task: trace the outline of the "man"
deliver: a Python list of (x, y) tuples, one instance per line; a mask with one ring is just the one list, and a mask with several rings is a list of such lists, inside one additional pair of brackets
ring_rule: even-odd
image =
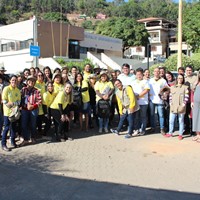
[(155, 68), (153, 73), (154, 75), (154, 77), (149, 80), (150, 90), (150, 112), (151, 120), (150, 118), (152, 131), (153, 133), (155, 130), (156, 125), (155, 122), (155, 109), (157, 106), (158, 116), (159, 114), (160, 130), (161, 134), (165, 135), (164, 118), (164, 109), (163, 100), (160, 99), (159, 95), (160, 91), (163, 87), (167, 87), (168, 86), (166, 80), (160, 77), (160, 72), (159, 68)]
[(36, 78), (33, 76), (28, 76), (27, 79), (27, 86), (22, 88), (21, 93), (22, 100), (21, 102), (22, 108), (21, 117), (22, 133), (24, 140), (21, 144), (20, 146), (22, 146), (28, 144), (30, 139), (32, 143), (35, 143), (36, 129), (36, 125), (39, 107), (42, 103), (42, 99), (40, 91), (34, 87), (36, 82)]
[(138, 104), (139, 104), (140, 108), (137, 112), (136, 111), (134, 116), (135, 126), (135, 130), (134, 135), (136, 135), (139, 133), (141, 134), (139, 135), (144, 135), (146, 131), (147, 117), (147, 110), (149, 101), (148, 98), (148, 93), (150, 89), (150, 87), (148, 81), (143, 79), (143, 70), (142, 68), (138, 68), (136, 71), (136, 79), (131, 85), (134, 92), (136, 96)]
[(117, 79), (115, 82), (115, 87), (117, 88), (116, 95), (118, 105), (119, 109), (120, 117), (120, 121), (119, 121), (117, 129), (111, 129), (111, 132), (117, 134), (120, 132), (122, 127), (125, 120), (126, 118), (128, 121), (128, 126), (129, 124), (128, 132), (125, 136), (127, 139), (131, 137), (132, 135), (134, 125), (133, 124), (133, 114), (135, 110), (136, 100), (132, 89), (131, 86), (123, 86), (121, 81)]
[(189, 134), (193, 135), (192, 128), (192, 118), (190, 117), (191, 109), (191, 105), (190, 98), (191, 92), (196, 86), (198, 79), (198, 77), (197, 76), (193, 74), (193, 67), (191, 66), (187, 66), (185, 72), (186, 73), (185, 76), (185, 85), (189, 86), (189, 100), (186, 105), (186, 111), (184, 119), (185, 127), (185, 133), (189, 133)]
[(135, 76), (134, 74), (130, 74), (130, 68), (129, 64), (126, 63), (122, 65), (122, 72), (118, 77), (118, 78), (122, 83), (123, 86), (127, 86), (131, 84), (133, 80), (134, 81), (135, 80)]
[(73, 66), (71, 69), (71, 73), (69, 74), (68, 78), (71, 84), (74, 85), (76, 74), (77, 76), (78, 70), (76, 66)]
[(6, 74), (5, 73), (6, 71), (4, 65), (3, 67), (3, 63), (1, 64), (0, 65), (0, 77), (2, 78), (3, 82), (3, 87), (10, 85), (9, 84), (9, 76)]
[(84, 80), (88, 82), (89, 82), (89, 79), (88, 79), (91, 73), (91, 65), (90, 64), (86, 64), (84, 68), (83, 75)]

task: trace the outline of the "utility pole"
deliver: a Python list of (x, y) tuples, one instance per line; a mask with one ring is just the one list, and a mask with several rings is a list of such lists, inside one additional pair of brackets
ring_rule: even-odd
[(178, 24), (178, 54), (177, 67), (177, 71), (179, 67), (182, 67), (182, 0), (179, 0), (179, 9)]
[[(37, 19), (35, 15), (33, 18), (33, 44), (34, 46), (38, 46), (38, 32), (37, 28), (38, 24), (37, 26)], [(33, 65), (34, 69), (36, 67), (38, 67), (38, 62), (39, 64), (38, 59), (39, 59), (38, 56), (33, 56)]]

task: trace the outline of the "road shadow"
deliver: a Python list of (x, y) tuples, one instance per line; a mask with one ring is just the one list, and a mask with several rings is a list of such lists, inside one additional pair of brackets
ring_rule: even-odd
[(8, 157), (3, 155), (0, 159), (1, 163), (0, 168), (0, 200), (11, 200), (15, 199), (18, 200), (42, 200), (46, 199), (51, 200), (117, 200), (146, 200), (144, 199), (153, 200), (175, 200), (179, 199), (184, 200), (200, 200), (200, 195), (198, 194), (168, 190), (147, 188), (140, 187), (120, 184), (103, 182), (99, 182), (95, 180), (87, 180), (67, 177), (60, 175), (51, 174), (47, 167), (53, 163), (51, 162), (59, 162), (59, 160), (55, 160), (48, 157), (39, 157), (35, 156), (25, 160), (21, 160), (17, 163), (8, 161)]

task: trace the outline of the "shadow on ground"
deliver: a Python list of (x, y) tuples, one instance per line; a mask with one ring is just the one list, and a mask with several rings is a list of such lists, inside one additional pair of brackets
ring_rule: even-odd
[(151, 200), (175, 200), (179, 199), (184, 200), (196, 200), (200, 199), (200, 195), (191, 193), (166, 190), (153, 189), (131, 186), (120, 184), (109, 183), (103, 182), (98, 182), (94, 180), (86, 180), (55, 175), (51, 174), (47, 169), (49, 164), (50, 166), (52, 162), (59, 162), (59, 160), (52, 160), (51, 158), (33, 157), (28, 160), (24, 161), (22, 160), (17, 163), (8, 161), (9, 157), (4, 155), (0, 157), (1, 166), (0, 164), (0, 200), (14, 200), (12, 199), (20, 200), (40, 200), (44, 199), (53, 200), (100, 200), (130, 200), (134, 199), (138, 200), (142, 200), (146, 199)]

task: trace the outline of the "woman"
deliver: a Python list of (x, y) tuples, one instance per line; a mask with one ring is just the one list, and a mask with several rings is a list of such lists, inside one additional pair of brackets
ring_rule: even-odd
[(150, 71), (147, 69), (144, 70), (144, 75), (143, 79), (145, 80), (149, 80), (150, 78)]
[(84, 80), (83, 79), (83, 75), (80, 73), (79, 72), (76, 76), (75, 80), (74, 89), (79, 91), (81, 92), (82, 106), (78, 111), (79, 115), (80, 130), (83, 130), (83, 114), (85, 117), (85, 130), (88, 131), (88, 116), (90, 105), (89, 101), (90, 103), (89, 89), (88, 82)]
[(51, 70), (47, 65), (46, 68), (45, 66), (43, 70), (44, 76), (44, 81), (45, 83), (48, 82), (52, 80), (52, 74)]
[(195, 133), (196, 131), (196, 135), (193, 139), (193, 141), (195, 141), (200, 142), (200, 75), (198, 75), (198, 82), (194, 91), (193, 93), (192, 91), (191, 99), (192, 115), (192, 129)]
[(179, 134), (178, 139), (181, 140), (183, 139), (184, 125), (184, 117), (186, 110), (186, 104), (188, 100), (189, 96), (189, 93), (188, 86), (184, 85), (185, 82), (184, 77), (182, 74), (179, 74), (177, 78), (177, 83), (173, 86), (170, 89), (170, 110), (169, 129), (169, 133), (168, 133), (164, 136), (168, 137), (172, 137), (172, 136), (174, 129), (174, 123), (176, 116), (178, 116), (179, 122)]
[(3, 106), (4, 120), (4, 129), (2, 135), (2, 140), (1, 142), (2, 146), (2, 150), (6, 151), (10, 151), (11, 150), (7, 147), (6, 143), (8, 131), (10, 131), (11, 141), (11, 147), (16, 148), (17, 146), (15, 142), (15, 131), (16, 122), (10, 122), (9, 117), (9, 116), (12, 112), (12, 108), (13, 109), (20, 105), (21, 100), (21, 96), (20, 91), (17, 87), (17, 77), (16, 75), (12, 75), (10, 79), (10, 85), (5, 87), (3, 90), (2, 97)]
[(70, 122), (70, 118), (69, 117), (71, 109), (71, 105), (73, 101), (72, 88), (71, 84), (67, 83), (64, 88), (64, 90), (59, 92), (51, 105), (50, 104), (51, 113), (54, 119), (56, 124), (55, 126), (56, 128), (55, 133), (56, 137), (56, 141), (61, 141), (72, 140), (67, 133), (68, 131), (68, 126)]
[(36, 87), (35, 89), (36, 78), (33, 76), (28, 76), (27, 79), (27, 86), (23, 88), (22, 87), (21, 94), (22, 98), (21, 102), (22, 108), (22, 114), (21, 119), (22, 133), (24, 140), (21, 144), (21, 146), (23, 146), (29, 143), (29, 141), (30, 139), (32, 143), (35, 143), (36, 129), (36, 125), (39, 107), (42, 103), (42, 97), (40, 92)]
[[(47, 82), (46, 87), (47, 87), (47, 91), (43, 94), (43, 108), (45, 116), (48, 120), (48, 125), (50, 125), (46, 128), (47, 132), (49, 128), (50, 128), (51, 122), (51, 111), (50, 107), (54, 100), (57, 95), (57, 94), (54, 90), (53, 82), (51, 81), (49, 82)], [(56, 123), (55, 124), (56, 126)], [(57, 127), (56, 128), (57, 130)]]
[(169, 86), (170, 87), (174, 85), (175, 85), (175, 79), (173, 74), (169, 71), (167, 71), (165, 76), (166, 76), (167, 83)]
[(69, 79), (68, 78), (68, 68), (67, 67), (63, 67), (61, 71), (62, 80), (63, 84), (70, 83)]
[(62, 78), (60, 73), (57, 73), (53, 74), (52, 82), (53, 80), (54, 83), (54, 91), (58, 93), (58, 92), (63, 90), (64, 86), (63, 85)]
[[(45, 125), (44, 131), (43, 135), (46, 135), (47, 131), (49, 128), (48, 119), (45, 117), (43, 109), (43, 100), (42, 103), (39, 107), (39, 111), (37, 119), (38, 136), (42, 136), (42, 124), (44, 121)], [(43, 96), (43, 95), (46, 91), (46, 86), (44, 80), (44, 75), (40, 70), (37, 75), (37, 82), (36, 80), (35, 88), (36, 88), (40, 91), (42, 98)]]
[[(110, 104), (110, 100), (112, 93), (113, 95), (114, 87), (111, 81), (109, 81), (109, 78), (106, 72), (104, 71), (103, 70), (100, 74), (100, 80), (96, 82), (95, 86), (96, 98), (98, 112), (97, 113), (99, 120), (99, 133), (102, 133), (104, 126), (104, 130), (107, 134), (109, 131), (108, 132), (109, 117), (110, 111), (109, 114), (104, 116), (100, 113), (98, 113), (102, 111), (103, 110), (99, 110), (99, 103), (103, 101), (102, 100), (106, 103), (107, 102)], [(106, 107), (106, 104), (104, 106)]]

